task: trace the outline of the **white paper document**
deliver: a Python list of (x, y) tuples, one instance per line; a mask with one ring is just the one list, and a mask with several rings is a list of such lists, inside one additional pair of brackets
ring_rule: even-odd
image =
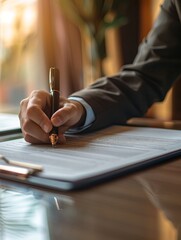
[(20, 125), (18, 117), (19, 116), (15, 114), (1, 113), (0, 114), (0, 135), (3, 134), (9, 133), (12, 132), (20, 131)]
[(138, 164), (152, 161), (156, 161), (160, 159), (166, 159), (173, 155), (181, 155), (181, 131), (160, 129), (156, 128), (130, 127), (124, 126), (115, 126), (93, 133), (81, 135), (68, 135), (66, 144), (58, 145), (54, 148), (50, 144), (32, 145), (20, 139), (0, 143), (0, 154), (12, 160), (24, 161), (25, 162), (39, 164), (43, 166), (43, 172), (39, 173), (38, 177), (42, 178), (69, 181), (81, 181), (85, 179), (92, 179), (98, 176), (103, 176), (109, 173), (114, 173), (116, 171), (132, 168)]

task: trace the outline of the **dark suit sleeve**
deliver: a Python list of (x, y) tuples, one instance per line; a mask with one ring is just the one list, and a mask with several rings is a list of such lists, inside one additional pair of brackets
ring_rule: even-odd
[(96, 130), (114, 124), (124, 124), (129, 118), (143, 116), (151, 105), (155, 102), (162, 101), (173, 83), (178, 79), (181, 72), (181, 25), (178, 12), (181, 12), (179, 8), (179, 1), (166, 0), (161, 7), (160, 13), (152, 29), (146, 38), (144, 39), (139, 48), (138, 53), (133, 64), (124, 66), (117, 75), (109, 77), (103, 77), (87, 88), (73, 94), (73, 96), (82, 97), (92, 108), (95, 114), (95, 121), (89, 130)]

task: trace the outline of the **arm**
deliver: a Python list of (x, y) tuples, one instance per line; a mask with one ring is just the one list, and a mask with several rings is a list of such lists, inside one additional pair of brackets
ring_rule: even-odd
[(95, 120), (91, 127), (86, 130), (91, 131), (114, 124), (123, 124), (131, 117), (143, 116), (151, 105), (155, 102), (163, 100), (169, 89), (179, 76), (181, 71), (181, 25), (174, 2), (170, 0), (166, 0), (161, 7), (161, 11), (159, 16), (147, 38), (145, 38), (139, 48), (138, 54), (133, 64), (125, 66), (122, 69), (117, 75), (110, 77), (105, 77), (97, 81), (92, 85), (85, 89), (73, 94), (72, 96), (78, 96), (83, 98), (93, 109), (95, 116)]

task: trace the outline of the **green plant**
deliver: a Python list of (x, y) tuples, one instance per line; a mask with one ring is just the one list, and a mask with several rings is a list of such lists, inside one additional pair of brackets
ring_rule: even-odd
[(105, 40), (105, 33), (108, 29), (112, 28), (116, 28), (122, 26), (127, 22), (126, 13), (129, 1), (127, 0), (58, 0), (61, 8), (64, 12), (79, 28), (81, 32), (84, 37), (90, 38), (91, 46), (88, 51), (89, 59), (90, 57), (93, 64), (98, 60), (102, 60), (106, 57)]

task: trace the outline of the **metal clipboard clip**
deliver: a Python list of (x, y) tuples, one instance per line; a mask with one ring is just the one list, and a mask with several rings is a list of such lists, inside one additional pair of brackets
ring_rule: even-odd
[(25, 179), (34, 174), (38, 172), (39, 172), (43, 171), (43, 167), (40, 165), (23, 162), (11, 160), (7, 159), (5, 156), (1, 155), (0, 156), (0, 160), (4, 161), (3, 162), (3, 164), (0, 164), (0, 174), (12, 176), (14, 176), (18, 178)]

